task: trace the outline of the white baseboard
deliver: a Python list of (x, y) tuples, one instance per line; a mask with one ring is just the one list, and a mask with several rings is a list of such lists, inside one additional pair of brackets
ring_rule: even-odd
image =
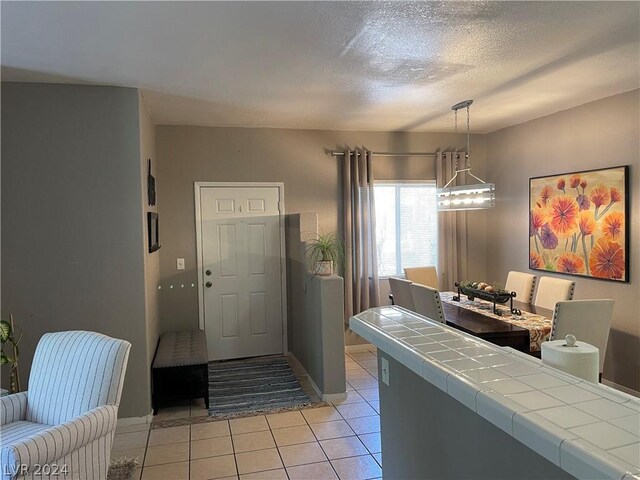
[(325, 402), (333, 402), (342, 401), (347, 399), (347, 392), (343, 392), (345, 393), (326, 394), (321, 396), (322, 400)]
[(603, 378), (601, 382), (603, 384), (614, 389), (619, 390), (623, 392), (636, 397), (640, 397), (640, 392), (634, 390), (630, 388), (620, 385), (616, 383)]
[(367, 343), (364, 344), (348, 345), (345, 346), (345, 351), (348, 353), (365, 352), (369, 351), (372, 346), (371, 344)]
[(119, 418), (117, 421), (117, 426), (120, 427), (135, 425), (142, 424), (147, 424), (152, 422), (153, 416), (153, 410), (148, 415), (139, 417), (133, 417)]
[(328, 394), (324, 394), (315, 383), (312, 378), (305, 369), (297, 358), (291, 352), (288, 355), (292, 362), (300, 372), (307, 380), (320, 399), (324, 402), (329, 402), (345, 400), (347, 397), (347, 392), (342, 393)]

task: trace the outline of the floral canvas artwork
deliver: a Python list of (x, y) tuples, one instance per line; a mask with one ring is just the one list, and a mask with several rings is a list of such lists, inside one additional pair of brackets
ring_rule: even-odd
[(531, 269), (549, 271), (628, 283), (628, 231), (627, 227), (628, 195), (628, 166), (612, 168), (571, 173), (530, 179), (529, 244), (529, 265)]

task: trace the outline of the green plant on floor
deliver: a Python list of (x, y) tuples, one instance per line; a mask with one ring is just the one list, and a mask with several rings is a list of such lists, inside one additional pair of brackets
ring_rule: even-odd
[(9, 321), (4, 320), (0, 321), (0, 365), (9, 365), (10, 369), (10, 393), (16, 393), (20, 391), (20, 384), (18, 372), (18, 365), (19, 351), (18, 346), (22, 338), (22, 330), (19, 328), (16, 329), (12, 315), (10, 315)]
[[(309, 241), (306, 250), (306, 256), (309, 270), (316, 274), (326, 275), (331, 274), (332, 267), (338, 269), (342, 268), (344, 257), (345, 247), (343, 241), (334, 233), (322, 234), (316, 234), (316, 238)], [(328, 267), (330, 272), (326, 273), (327, 262), (331, 262)]]

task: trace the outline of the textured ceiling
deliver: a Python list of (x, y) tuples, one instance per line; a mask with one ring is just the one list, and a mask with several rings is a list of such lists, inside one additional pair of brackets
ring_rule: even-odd
[(454, 129), (450, 106), (469, 97), (476, 100), (471, 110), (471, 131), (489, 132), (640, 86), (640, 3), (634, 2), (119, 2), (1, 2), (2, 80), (108, 84), (142, 88), (154, 122), (161, 124), (280, 127), (326, 129), (448, 131)]

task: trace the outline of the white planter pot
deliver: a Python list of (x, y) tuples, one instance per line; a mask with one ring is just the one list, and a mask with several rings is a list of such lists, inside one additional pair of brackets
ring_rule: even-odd
[(315, 274), (317, 275), (324, 276), (328, 276), (332, 275), (333, 271), (333, 261), (319, 261), (317, 262), (316, 263)]

